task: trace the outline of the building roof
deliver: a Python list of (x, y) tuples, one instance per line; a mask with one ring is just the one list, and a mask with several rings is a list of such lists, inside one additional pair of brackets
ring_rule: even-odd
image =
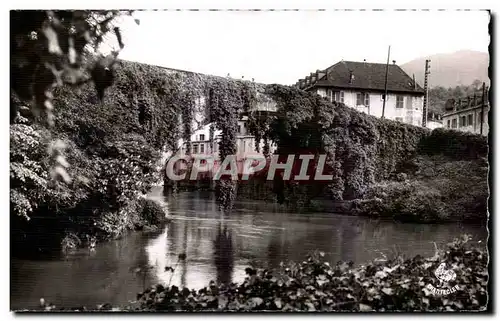
[[(386, 64), (362, 62), (345, 61), (341, 61), (329, 67), (323, 71), (324, 75), (311, 85), (306, 87), (312, 88), (315, 87), (334, 87), (346, 89), (361, 89), (375, 91), (385, 91)], [(397, 92), (414, 93), (420, 95), (424, 94), (423, 88), (414, 83), (413, 79), (407, 74), (397, 65), (393, 64), (388, 64), (387, 88), (388, 92)], [(351, 73), (354, 78), (350, 82)]]

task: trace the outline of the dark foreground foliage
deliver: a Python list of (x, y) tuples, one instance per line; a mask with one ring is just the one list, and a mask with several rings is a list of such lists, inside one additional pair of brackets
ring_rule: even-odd
[[(323, 253), (319, 252), (309, 256), (306, 261), (284, 265), (278, 270), (258, 270), (247, 268), (247, 277), (242, 284), (217, 285), (212, 281), (207, 287), (196, 290), (174, 286), (156, 285), (137, 295), (137, 301), (131, 306), (123, 308), (113, 308), (109, 305), (99, 306), (100, 311), (284, 311), (347, 311), (351, 312), (390, 311), (485, 311), (488, 301), (487, 285), (489, 280), (487, 271), (488, 254), (483, 244), (470, 241), (469, 237), (465, 236), (449, 244), (446, 249), (439, 251), (431, 259), (418, 256), (408, 259), (397, 258), (356, 267), (351, 263), (340, 262), (333, 266), (323, 260)], [(456, 278), (441, 284), (435, 272), (442, 263), (446, 264), (444, 269), (454, 271)], [(447, 289), (457, 286), (458, 291), (448, 294), (434, 294), (427, 288), (428, 283), (437, 288)]]

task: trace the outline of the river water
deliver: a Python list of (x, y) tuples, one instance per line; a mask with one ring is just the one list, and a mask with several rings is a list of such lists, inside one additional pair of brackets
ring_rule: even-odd
[[(172, 220), (160, 232), (134, 232), (121, 239), (97, 245), (96, 252), (84, 249), (67, 256), (59, 255), (49, 259), (11, 259), (11, 309), (37, 309), (41, 297), (59, 307), (94, 307), (98, 304), (126, 305), (146, 286), (156, 283), (173, 284), (195, 288), (206, 286), (210, 280), (221, 282), (243, 281), (245, 268), (253, 265), (261, 267), (278, 267), (281, 261), (302, 261), (309, 252), (316, 250), (324, 251), (326, 260), (332, 263), (343, 260), (361, 264), (373, 259), (381, 258), (383, 254), (390, 256), (396, 252), (408, 257), (418, 254), (431, 257), (434, 253), (434, 242), (441, 247), (463, 233), (472, 234), (475, 240), (487, 240), (487, 227), (455, 224), (433, 225), (399, 223), (325, 213), (300, 214), (283, 212), (276, 205), (257, 201), (238, 202), (230, 215), (222, 215), (218, 210), (212, 195), (199, 192), (180, 193), (176, 199), (168, 198), (168, 214)], [(152, 191), (151, 196), (161, 198), (161, 187)], [(178, 262), (179, 253), (186, 253), (186, 260)], [(175, 273), (165, 272), (166, 265), (175, 268)], [(144, 273), (137, 273), (133, 270), (142, 266)]]

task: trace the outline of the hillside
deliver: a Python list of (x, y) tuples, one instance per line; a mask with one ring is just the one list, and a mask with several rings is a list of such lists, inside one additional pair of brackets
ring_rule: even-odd
[(423, 85), (424, 79), (425, 59), (431, 59), (431, 72), (429, 82), (431, 87), (443, 86), (445, 88), (472, 84), (477, 79), (483, 82), (489, 83), (488, 73), (489, 59), (489, 54), (484, 52), (465, 50), (452, 53), (437, 54), (425, 57), (421, 57), (404, 64), (400, 66), (410, 75), (414, 74), (418, 83)]

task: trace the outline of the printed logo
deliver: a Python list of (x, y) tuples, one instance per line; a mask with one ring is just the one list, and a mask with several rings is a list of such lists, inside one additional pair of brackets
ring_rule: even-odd
[(455, 292), (459, 289), (457, 284), (451, 287), (447, 284), (451, 281), (454, 281), (456, 278), (456, 273), (452, 270), (446, 268), (446, 263), (441, 263), (434, 273), (437, 278), (439, 282), (435, 287), (429, 283), (426, 287), (429, 291), (436, 295), (447, 295)]

